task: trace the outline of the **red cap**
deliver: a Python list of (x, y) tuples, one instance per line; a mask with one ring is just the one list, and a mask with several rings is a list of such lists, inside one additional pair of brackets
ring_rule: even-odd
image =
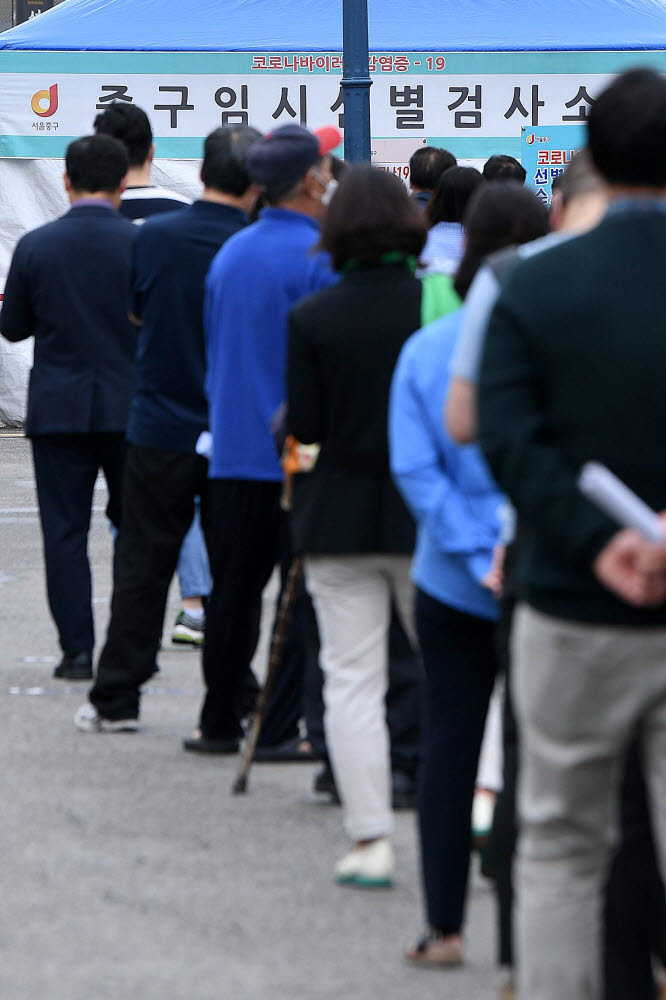
[(318, 141), (319, 145), (319, 149), (320, 157), (330, 153), (340, 145), (343, 139), (343, 135), (339, 129), (333, 126), (325, 126), (321, 128), (314, 130), (314, 134)]

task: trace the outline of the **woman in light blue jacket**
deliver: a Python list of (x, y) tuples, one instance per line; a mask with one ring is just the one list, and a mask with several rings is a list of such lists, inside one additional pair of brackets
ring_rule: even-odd
[[(494, 636), (501, 577), (498, 562), (507, 504), (493, 481), (478, 447), (456, 445), (444, 428), (441, 414), (462, 314), (460, 310), (416, 332), (403, 348), (394, 374), (389, 421), (391, 464), (394, 477), (417, 523), (418, 535), (411, 576), (416, 584), (416, 622), (428, 683), (426, 748), (419, 801), (421, 851), (428, 926), (425, 936), (407, 954), (417, 964), (457, 965), (463, 961), (462, 932), (471, 842), (471, 813), (477, 767), (487, 710), (497, 671)], [(543, 236), (548, 228), (547, 212), (535, 196), (515, 183), (490, 183), (474, 194), (466, 216), (467, 247), (453, 283), (463, 299), (483, 258), (494, 251)]]

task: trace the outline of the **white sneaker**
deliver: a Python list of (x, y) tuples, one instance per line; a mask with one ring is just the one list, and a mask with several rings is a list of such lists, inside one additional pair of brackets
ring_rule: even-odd
[(85, 702), (77, 711), (74, 717), (74, 723), (77, 729), (84, 732), (136, 732), (138, 728), (138, 719), (110, 720), (101, 717), (95, 708), (90, 702)]
[(472, 816), (472, 834), (476, 844), (485, 844), (489, 837), (492, 829), (494, 813), (497, 799), (496, 793), (489, 790), (477, 788), (474, 794)]
[(203, 645), (205, 630), (205, 615), (200, 618), (196, 618), (189, 614), (185, 609), (181, 609), (176, 619), (171, 636), (171, 640), (173, 644), (189, 645), (200, 647)]
[(370, 888), (389, 887), (393, 885), (394, 875), (394, 855), (390, 840), (385, 837), (374, 840), (366, 845), (356, 847), (337, 863), (335, 870), (335, 878), (338, 883)]

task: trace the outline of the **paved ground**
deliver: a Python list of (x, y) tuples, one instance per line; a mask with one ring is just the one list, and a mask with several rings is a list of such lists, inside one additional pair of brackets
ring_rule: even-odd
[[(332, 864), (345, 848), (340, 812), (311, 795), (314, 766), (255, 767), (249, 796), (234, 799), (229, 790), (237, 761), (202, 760), (182, 753), (179, 740), (195, 721), (201, 692), (198, 657), (195, 652), (163, 650), (160, 681), (149, 686), (143, 709), (144, 732), (134, 735), (83, 735), (73, 730), (72, 719), (86, 688), (50, 679), (58, 651), (44, 596), (41, 549), (28, 445), (21, 437), (0, 438), (0, 695), (3, 721), (0, 744), (4, 783), (1, 837), (4, 864), (0, 900), (0, 997), (4, 1000), (133, 1000), (479, 1000), (497, 995), (493, 961), (493, 906), (489, 887), (476, 880), (470, 903), (467, 935), (469, 963), (464, 971), (449, 973), (409, 969), (401, 959), (402, 949), (422, 926), (414, 821), (412, 814), (398, 816), (396, 839), (399, 879), (394, 890), (372, 894), (338, 888), (332, 881)], [(110, 542), (103, 513), (104, 493), (99, 491), (91, 537), (98, 635), (103, 634), (108, 611)]]

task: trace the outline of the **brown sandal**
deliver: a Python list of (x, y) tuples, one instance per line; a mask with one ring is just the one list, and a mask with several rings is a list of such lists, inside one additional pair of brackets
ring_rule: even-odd
[(413, 964), (418, 965), (436, 967), (456, 967), (462, 965), (464, 960), (462, 941), (459, 935), (443, 935), (438, 931), (431, 928), (406, 954), (407, 960)]

